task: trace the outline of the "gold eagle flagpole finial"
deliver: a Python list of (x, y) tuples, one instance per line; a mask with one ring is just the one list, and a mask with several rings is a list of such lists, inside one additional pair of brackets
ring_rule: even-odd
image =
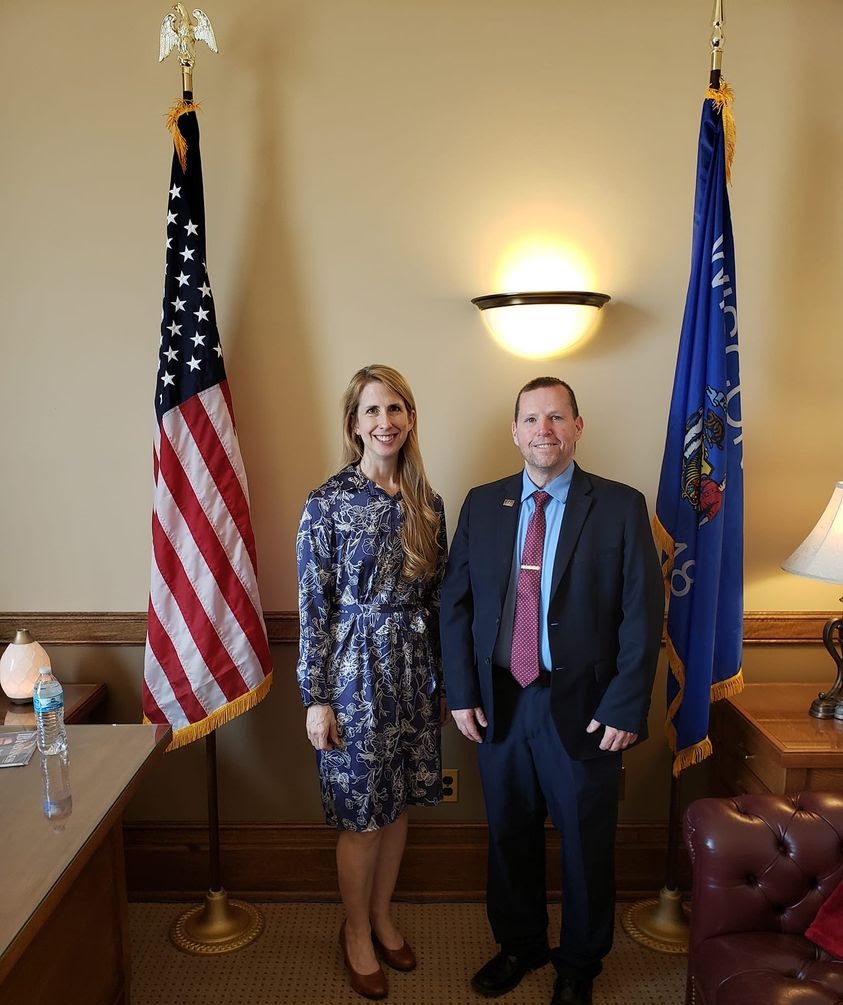
[(213, 52), (219, 52), (209, 17), (200, 9), (193, 10), (192, 15), (196, 23), (192, 23), (187, 11), (181, 3), (176, 3), (173, 8), (176, 13), (168, 13), (163, 19), (160, 32), (159, 62), (164, 60), (174, 48), (178, 49), (179, 61), (182, 71), (184, 97), (192, 96), (193, 86), (192, 79), (193, 67), (195, 63), (195, 43), (200, 40), (206, 43)]

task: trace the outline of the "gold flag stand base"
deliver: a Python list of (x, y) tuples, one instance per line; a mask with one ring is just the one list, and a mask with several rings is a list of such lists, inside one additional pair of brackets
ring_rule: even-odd
[(263, 930), (264, 916), (253, 905), (239, 901), (229, 900), (225, 889), (207, 891), (204, 904), (190, 909), (177, 918), (170, 931), (170, 939), (179, 950), (196, 955), (210, 955), (236, 951), (254, 941)]
[(686, 910), (682, 907), (680, 891), (663, 887), (660, 892), (658, 900), (639, 901), (622, 910), (621, 923), (627, 934), (638, 943), (659, 952), (677, 954), (688, 953), (689, 924)]

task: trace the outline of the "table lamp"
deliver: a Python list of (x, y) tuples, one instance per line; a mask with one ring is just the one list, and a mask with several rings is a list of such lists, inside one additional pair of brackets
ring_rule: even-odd
[(26, 703), (32, 701), (33, 689), (41, 667), (51, 667), (50, 659), (43, 647), (34, 639), (26, 629), (20, 629), (0, 658), (0, 687), (12, 703)]
[[(838, 584), (843, 583), (843, 482), (838, 482), (822, 515), (810, 534), (782, 565), (783, 570), (808, 578)], [(823, 719), (834, 718), (843, 721), (843, 617), (829, 619), (824, 628), (823, 641), (836, 665), (836, 680), (829, 691), (819, 693), (812, 703), (809, 711), (812, 716)]]

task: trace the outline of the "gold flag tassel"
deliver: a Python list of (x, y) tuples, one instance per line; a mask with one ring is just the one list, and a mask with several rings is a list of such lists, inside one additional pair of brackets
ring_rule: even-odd
[(182, 171), (186, 171), (187, 144), (177, 124), (180, 117), (190, 112), (198, 112), (201, 106), (196, 102), (182, 98), (174, 102), (167, 115), (166, 126), (171, 135)]
[(716, 89), (709, 87), (705, 95), (705, 99), (711, 99), (721, 114), (723, 119), (725, 146), (725, 166), (727, 182), (731, 183), (731, 169), (735, 153), (736, 141), (736, 129), (735, 122), (731, 107), (734, 99), (733, 89), (721, 78), (719, 88)]

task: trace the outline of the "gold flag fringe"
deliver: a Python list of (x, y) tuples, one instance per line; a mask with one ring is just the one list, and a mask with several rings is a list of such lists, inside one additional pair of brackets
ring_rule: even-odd
[(731, 697), (742, 692), (744, 688), (744, 680), (742, 674), (742, 669), (739, 669), (736, 675), (730, 678), (714, 683), (711, 688), (710, 699), (712, 702), (721, 700), (728, 697)]
[[(254, 707), (265, 697), (271, 687), (272, 679), (271, 671), (258, 686), (240, 697), (220, 708), (204, 719), (200, 721), (181, 728), (175, 731), (171, 742), (167, 748), (167, 753), (206, 736), (215, 729)], [(149, 725), (150, 721), (145, 715), (142, 721)]]
[(668, 578), (673, 562), (675, 551), (675, 542), (673, 538), (660, 521), (657, 515), (655, 515), (652, 522), (655, 541), (661, 553), (665, 556), (661, 564), (663, 578), (665, 579), (665, 588), (667, 593), (668, 585)]
[[(677, 735), (673, 720), (681, 705), (685, 693), (686, 669), (677, 653), (670, 636), (665, 635), (665, 644), (668, 660), (668, 671), (678, 683), (678, 690), (667, 711), (665, 731), (670, 749), (674, 753), (673, 772), (674, 777), (678, 777), (682, 770), (704, 760), (712, 754), (713, 750), (711, 742), (708, 736), (692, 745), (677, 751)], [(710, 688), (709, 703), (740, 693), (745, 688), (741, 667), (736, 674), (730, 678), (713, 683)]]
[(735, 153), (736, 143), (736, 127), (734, 117), (731, 108), (734, 98), (734, 93), (731, 87), (721, 79), (720, 88), (716, 89), (709, 88), (706, 92), (705, 98), (713, 101), (723, 118), (725, 145), (725, 166), (727, 182), (731, 183), (731, 171)]
[(677, 778), (684, 769), (693, 765), (700, 763), (712, 754), (712, 745), (710, 739), (706, 736), (705, 738), (692, 746), (684, 749), (676, 754), (673, 764), (673, 776)]
[(673, 720), (681, 704), (685, 688), (685, 667), (678, 655), (669, 634), (665, 633), (665, 647), (668, 660), (668, 672), (672, 674), (678, 685), (678, 691), (670, 705), (667, 711), (667, 725), (668, 735), (671, 740), (671, 747), (675, 752), (676, 744), (675, 730), (673, 726)]
[(178, 120), (181, 116), (190, 112), (198, 112), (201, 106), (192, 100), (178, 99), (170, 109), (167, 115), (166, 126), (171, 135), (182, 171), (186, 171), (187, 144), (177, 125)]

